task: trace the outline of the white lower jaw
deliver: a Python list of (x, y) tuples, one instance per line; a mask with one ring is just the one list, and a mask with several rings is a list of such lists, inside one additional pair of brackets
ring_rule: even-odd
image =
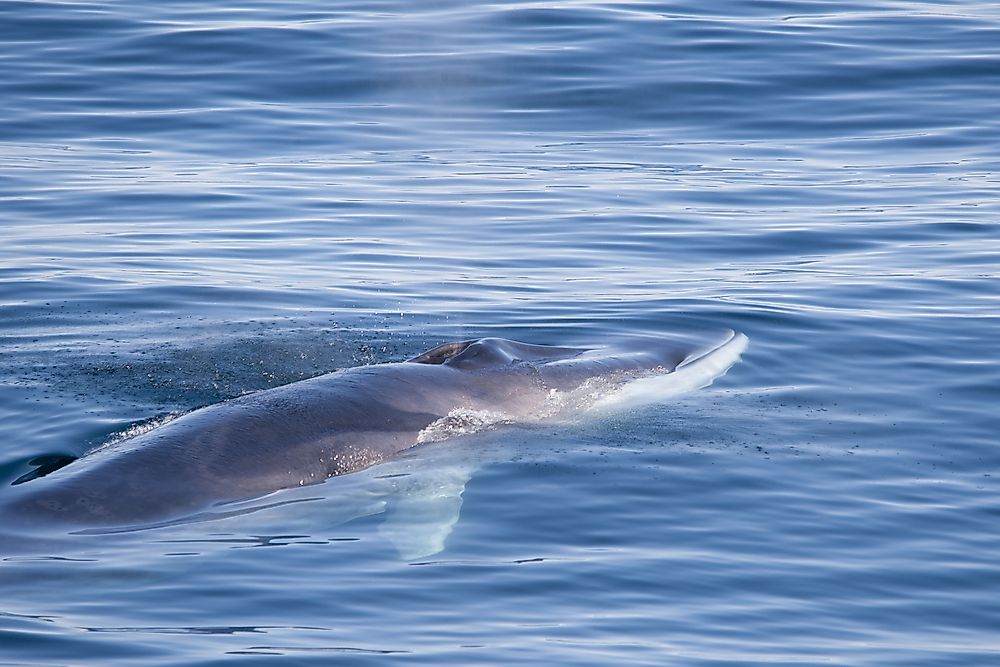
[(734, 333), (728, 340), (712, 350), (685, 362), (672, 372), (637, 379), (627, 383), (617, 390), (594, 403), (590, 411), (608, 412), (658, 403), (712, 384), (714, 380), (723, 375), (737, 362), (749, 343), (748, 337), (740, 333)]

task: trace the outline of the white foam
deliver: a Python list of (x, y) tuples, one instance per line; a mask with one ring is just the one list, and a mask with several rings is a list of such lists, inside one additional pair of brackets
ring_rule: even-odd
[(451, 411), (445, 416), (433, 422), (423, 429), (417, 436), (416, 443), (421, 444), (445, 440), (452, 437), (477, 433), (500, 424), (511, 423), (510, 418), (500, 412), (459, 408)]
[(109, 450), (116, 450), (122, 445), (129, 442), (138, 436), (153, 430), (170, 422), (182, 415), (182, 413), (171, 413), (166, 415), (134, 424), (121, 431), (114, 434), (105, 442), (86, 453), (85, 456), (92, 456), (99, 453), (103, 453)]

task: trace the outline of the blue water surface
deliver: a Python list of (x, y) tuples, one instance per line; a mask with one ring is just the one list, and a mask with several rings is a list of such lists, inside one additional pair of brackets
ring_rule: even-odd
[[(496, 335), (538, 343), (581, 344), (666, 332), (733, 328), (751, 337), (744, 360), (711, 387), (670, 402), (579, 421), (499, 428), (422, 447), (385, 465), (271, 498), (281, 506), (231, 519), (116, 535), (53, 536), (41, 542), (0, 526), (0, 663), (22, 665), (422, 664), (427, 665), (996, 665), (1000, 656), (1000, 10), (995, 2), (825, 1), (403, 1), (211, 3), (6, 0), (0, 14), (0, 494), (42, 454), (79, 455), (131, 427), (238, 395), (354, 365), (402, 360), (447, 340)], [(419, 488), (453, 488), (458, 479), (463, 506), (437, 554), (408, 558), (393, 538), (410, 525), (391, 505)]]

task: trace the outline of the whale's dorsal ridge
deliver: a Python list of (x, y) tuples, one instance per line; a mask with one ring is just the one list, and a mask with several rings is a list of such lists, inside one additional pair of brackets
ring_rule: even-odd
[(470, 345), (476, 342), (476, 338), (471, 340), (460, 341), (445, 343), (412, 358), (406, 361), (412, 363), (433, 364), (435, 365), (442, 364), (464, 351)]
[(587, 348), (565, 347), (529, 344), (502, 338), (484, 338), (472, 340), (446, 343), (409, 360), (414, 363), (439, 364), (464, 370), (479, 370), (500, 367), (519, 362), (545, 362), (571, 358), (587, 351)]

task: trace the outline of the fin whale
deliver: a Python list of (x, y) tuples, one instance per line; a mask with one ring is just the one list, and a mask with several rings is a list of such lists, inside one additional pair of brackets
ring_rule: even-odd
[(736, 362), (748, 342), (744, 335), (732, 332), (712, 344), (681, 337), (664, 338), (618, 347), (563, 347), (529, 344), (494, 337), (446, 343), (406, 361), (350, 368), (200, 408), (134, 436), (105, 445), (56, 470), (24, 475), (0, 496), (3, 524), (26, 527), (53, 524), (80, 527), (140, 527), (198, 515), (218, 506), (259, 497), (284, 489), (314, 484), (379, 463), (419, 443), (425, 430), (460, 410), (498, 412), (507, 422), (532, 418), (559, 392), (570, 392), (596, 379), (605, 383), (605, 393), (590, 406), (598, 410), (614, 403), (616, 395), (632, 404), (709, 384)]

